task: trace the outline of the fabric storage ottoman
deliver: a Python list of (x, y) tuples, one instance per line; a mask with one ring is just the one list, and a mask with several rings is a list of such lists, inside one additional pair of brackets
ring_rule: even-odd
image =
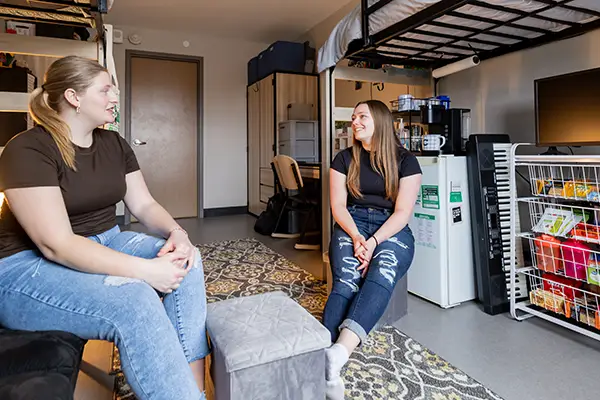
[(219, 301), (208, 305), (207, 328), (211, 343), (213, 356), (211, 368), (211, 375), (214, 383), (216, 400), (276, 400), (325, 399), (325, 348), (331, 344), (329, 332), (321, 323), (297, 303), (282, 292), (270, 292), (262, 294)]

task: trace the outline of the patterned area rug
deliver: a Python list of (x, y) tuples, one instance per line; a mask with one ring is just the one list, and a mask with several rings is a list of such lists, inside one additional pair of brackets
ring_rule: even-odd
[[(502, 400), (499, 396), (418, 343), (391, 326), (387, 326), (371, 333), (364, 345), (354, 353), (343, 371), (347, 399), (378, 399), (473, 400), (485, 399)], [(198, 246), (202, 254), (205, 270), (208, 301), (212, 302), (237, 297), (278, 290), (285, 292), (320, 320), (327, 296), (326, 283), (315, 278), (299, 267), (254, 239), (243, 239)], [(113, 360), (113, 370), (117, 377), (115, 385), (115, 400), (136, 400), (120, 369), (118, 353), (115, 349)]]

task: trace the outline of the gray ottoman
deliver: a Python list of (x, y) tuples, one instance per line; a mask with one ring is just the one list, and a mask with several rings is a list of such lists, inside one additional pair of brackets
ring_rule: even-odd
[(264, 400), (325, 399), (325, 348), (331, 344), (329, 331), (315, 318), (297, 303), (282, 292), (271, 292), (263, 294), (220, 301), (208, 304), (207, 328), (211, 343), (213, 354), (211, 373), (215, 388), (215, 399), (249, 400), (258, 399)]

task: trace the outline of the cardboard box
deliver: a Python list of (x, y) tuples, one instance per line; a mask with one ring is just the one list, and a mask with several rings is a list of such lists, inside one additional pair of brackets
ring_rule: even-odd
[(36, 36), (35, 29), (35, 23), (30, 23), (18, 21), (7, 21), (6, 26), (6, 33), (8, 33), (29, 36)]

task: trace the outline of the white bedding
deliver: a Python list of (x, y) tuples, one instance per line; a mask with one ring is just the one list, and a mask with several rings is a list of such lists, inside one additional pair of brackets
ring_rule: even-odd
[[(338, 23), (323, 46), (319, 49), (317, 67), (320, 72), (335, 65), (344, 58), (350, 44), (353, 40), (362, 38), (361, 25), (361, 9), (360, 4)], [(440, 0), (394, 0), (371, 15), (369, 21), (370, 34), (376, 33), (438, 2)], [(466, 5), (455, 10), (465, 14), (476, 15), (498, 21), (504, 21), (517, 17), (517, 14), (492, 10), (470, 5)], [(562, 8), (556, 8), (539, 14), (542, 16), (581, 23), (590, 22), (598, 18), (589, 15)], [(548, 5), (534, 0), (482, 0), (486, 3), (498, 5), (528, 12), (537, 10)], [(564, 30), (570, 26), (534, 18), (526, 18), (515, 22), (521, 25), (556, 31)], [(443, 16), (435, 21), (483, 29), (487, 28), (490, 24), (449, 16)], [(541, 35), (533, 31), (508, 27), (501, 27), (493, 30), (498, 32), (530, 38), (534, 38)], [(419, 29), (454, 35), (467, 35), (472, 32), (447, 29), (425, 24)], [(572, 5), (600, 11), (600, 0), (574, 0)], [(417, 34), (405, 34), (404, 37), (442, 43), (449, 40), (440, 37)], [(483, 40), (504, 43), (513, 43), (517, 41), (496, 36), (481, 34), (474, 37)], [(413, 42), (409, 43), (396, 40), (392, 43), (409, 46), (415, 48), (426, 49), (428, 45), (420, 45)], [(475, 49), (487, 50), (495, 48), (484, 44), (468, 42)], [(412, 52), (381, 46), (379, 50), (396, 52), (400, 51), (407, 54)], [(379, 0), (369, 0), (369, 6), (375, 4)], [(467, 46), (467, 42), (457, 42), (456, 45)], [(454, 49), (447, 49), (455, 53), (462, 51)], [(439, 53), (428, 55), (439, 58)], [(439, 51), (446, 50), (442, 47)]]

